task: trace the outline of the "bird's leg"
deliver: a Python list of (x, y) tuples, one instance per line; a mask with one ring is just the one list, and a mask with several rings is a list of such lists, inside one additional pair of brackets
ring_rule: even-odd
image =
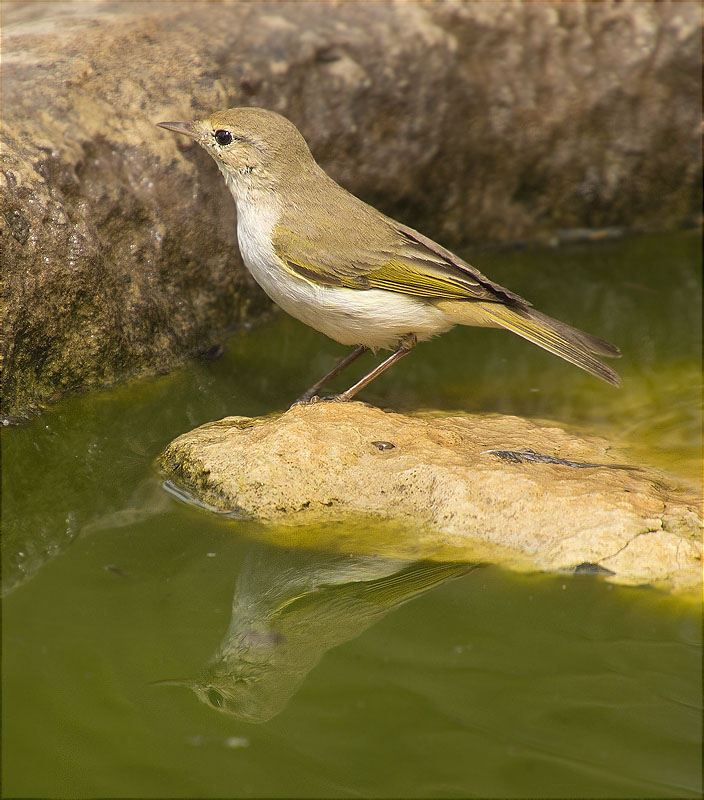
[(331, 399), (338, 401), (347, 401), (353, 398), (357, 393), (388, 368), (410, 352), (414, 348), (417, 343), (417, 338), (415, 334), (408, 334), (401, 339), (397, 348), (393, 354), (386, 359), (368, 374), (343, 393)]
[(369, 349), (365, 346), (361, 345), (343, 359), (330, 371), (305, 392), (293, 405), (306, 404), (313, 398), (326, 383), (345, 369), (359, 357)]

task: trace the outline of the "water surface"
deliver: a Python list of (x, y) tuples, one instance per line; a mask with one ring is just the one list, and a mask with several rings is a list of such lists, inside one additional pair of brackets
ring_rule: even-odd
[[(10, 797), (380, 797), (559, 797), (693, 797), (701, 794), (701, 608), (692, 598), (673, 598), (647, 588), (615, 587), (592, 575), (516, 575), (491, 566), (415, 561), (367, 552), (345, 554), (277, 546), (277, 530), (212, 515), (177, 501), (162, 489), (153, 461), (173, 436), (227, 414), (258, 415), (283, 409), (331, 365), (344, 349), (281, 314), (264, 326), (232, 335), (220, 360), (191, 362), (175, 373), (64, 401), (25, 427), (3, 430), (3, 795)], [(617, 342), (625, 356), (617, 364), (625, 385), (618, 391), (504, 332), (460, 329), (425, 344), (370, 386), (361, 399), (400, 410), (434, 409), (519, 414), (606, 436), (637, 462), (665, 470), (684, 483), (697, 482), (700, 468), (700, 240), (693, 232), (559, 250), (482, 254), (472, 259), (478, 267), (555, 316)], [(339, 386), (352, 382), (372, 361), (368, 355)]]

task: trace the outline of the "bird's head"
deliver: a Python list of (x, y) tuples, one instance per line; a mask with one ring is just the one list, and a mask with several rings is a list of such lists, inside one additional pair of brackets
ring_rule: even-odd
[(186, 123), (180, 122), (159, 122), (159, 126), (168, 130), (185, 135), (195, 140), (213, 157), (232, 189), (237, 192), (254, 188), (274, 188), (282, 182), (294, 181), (315, 163), (303, 137), (294, 124), (281, 115), (265, 109), (241, 107), (216, 112), (205, 118)]

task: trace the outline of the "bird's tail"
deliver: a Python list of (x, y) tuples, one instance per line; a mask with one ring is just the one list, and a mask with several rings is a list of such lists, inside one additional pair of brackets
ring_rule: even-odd
[(605, 340), (572, 327), (548, 316), (530, 307), (512, 306), (490, 302), (475, 303), (474, 315), (478, 311), (485, 319), (485, 324), (505, 328), (611, 384), (617, 387), (621, 382), (619, 375), (595, 356), (620, 357), (619, 349)]

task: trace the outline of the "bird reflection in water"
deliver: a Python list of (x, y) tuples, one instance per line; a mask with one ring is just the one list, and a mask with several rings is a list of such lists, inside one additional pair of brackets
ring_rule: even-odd
[(328, 650), (356, 637), (399, 605), (447, 581), (465, 574), (477, 566), (472, 564), (401, 560), (372, 556), (335, 555), (257, 545), (246, 557), (236, 584), (230, 626), (217, 652), (200, 675), (193, 680), (159, 682), (189, 686), (202, 701), (222, 712), (250, 722), (265, 723), (282, 711), (310, 671)]

